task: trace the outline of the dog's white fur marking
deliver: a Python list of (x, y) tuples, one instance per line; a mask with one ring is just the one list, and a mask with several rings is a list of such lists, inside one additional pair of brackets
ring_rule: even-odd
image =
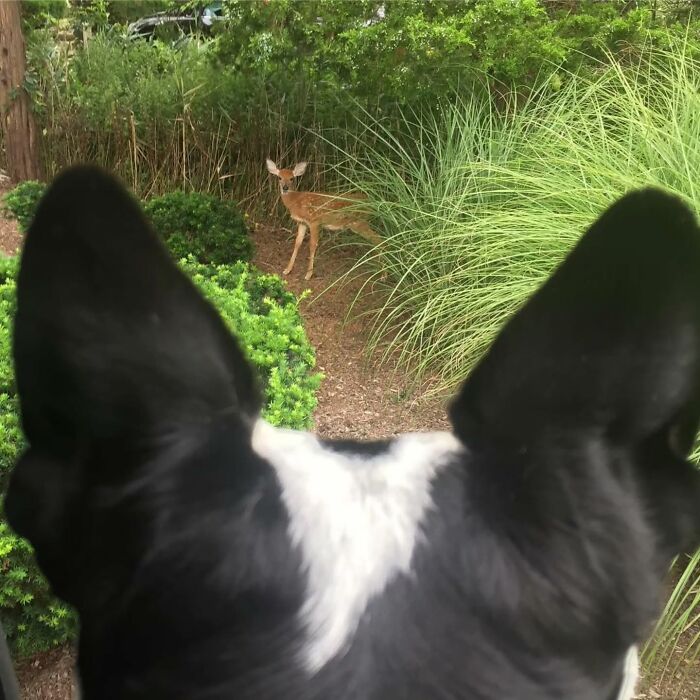
[(384, 454), (372, 457), (337, 452), (323, 445), (313, 434), (276, 428), (259, 419), (253, 431), (252, 448), (274, 467), (282, 487), (282, 497), (290, 516), (290, 535), (294, 545), (299, 547), (308, 573), (307, 598), (301, 612), (310, 639), (303, 650), (303, 661), (309, 672), (315, 672), (345, 648), (356, 629), (370, 599), (380, 594), (398, 574), (408, 575), (423, 516), (431, 505), (430, 482), (439, 469), (465, 448), (451, 433), (406, 434), (395, 439)]
[(639, 664), (637, 647), (633, 646), (629, 650), (626, 656), (624, 664), (622, 687), (618, 696), (618, 700), (632, 700), (635, 696), (635, 692), (639, 677)]

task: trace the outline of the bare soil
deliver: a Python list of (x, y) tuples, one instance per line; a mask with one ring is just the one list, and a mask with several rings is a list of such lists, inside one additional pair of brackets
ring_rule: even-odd
[[(348, 308), (361, 286), (360, 281), (328, 288), (351, 268), (359, 249), (333, 247), (330, 242), (332, 234), (321, 241), (317, 257), (315, 277), (308, 282), (303, 279), (305, 268), (305, 248), (288, 280), (289, 288), (298, 294), (308, 289), (310, 293), (301, 303), (300, 308), (310, 340), (316, 348), (318, 367), (326, 376), (319, 392), (315, 420), (317, 432), (325, 437), (367, 439), (384, 437), (407, 431), (444, 429), (448, 425), (443, 404), (439, 401), (410, 401), (405, 398), (415, 388), (410, 378), (378, 366), (365, 356), (366, 324), (357, 314), (346, 321)], [(18, 671), (23, 698), (30, 700), (70, 700), (77, 698), (73, 675), (74, 651), (66, 647), (19, 662)], [(292, 231), (266, 226), (257, 226), (254, 236), (257, 250), (255, 263), (263, 272), (280, 273), (292, 251)], [(648, 684), (638, 696), (647, 700), (698, 700), (700, 696), (700, 665), (696, 664), (680, 677), (658, 685)], [(14, 223), (0, 217), (0, 250), (11, 254), (19, 249), (22, 239)], [(361, 298), (355, 308), (360, 313), (367, 305)]]
[[(14, 255), (20, 248), (22, 240), (22, 236), (19, 232), (16, 221), (5, 218), (1, 210), (0, 212), (0, 252), (9, 255)], [(0, 209), (1, 209), (3, 200), (8, 188), (0, 185)]]

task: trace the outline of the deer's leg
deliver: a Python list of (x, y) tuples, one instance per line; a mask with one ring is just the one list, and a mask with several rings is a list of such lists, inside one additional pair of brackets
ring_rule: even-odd
[(358, 234), (370, 242), (375, 245), (379, 245), (382, 241), (381, 237), (364, 221), (355, 221), (350, 226), (351, 230)]
[(306, 281), (312, 277), (313, 273), (315, 254), (318, 244), (320, 228), (318, 224), (310, 224), (310, 231), (309, 254), (308, 268), (305, 277)]
[(306, 232), (306, 225), (303, 223), (299, 223), (294, 248), (290, 259), (287, 266), (282, 273), (287, 276), (291, 271), (293, 269), (298, 252), (303, 242)]
[[(350, 227), (351, 229), (374, 245), (379, 246), (382, 242), (381, 237), (364, 221), (356, 221)], [(377, 255), (379, 266), (384, 268), (383, 257), (380, 251)], [(385, 269), (381, 275), (380, 279), (384, 280), (388, 277)]]

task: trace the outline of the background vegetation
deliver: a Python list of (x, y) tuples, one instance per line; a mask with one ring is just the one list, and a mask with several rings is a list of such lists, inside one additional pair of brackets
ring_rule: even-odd
[[(628, 188), (650, 184), (664, 186), (700, 209), (700, 22), (691, 0), (403, 0), (223, 1), (226, 17), (210, 33), (148, 42), (129, 37), (125, 24), (159, 8), (183, 9), (183, 3), (82, 1), (45, 0), (24, 3), (30, 67), (27, 83), (44, 133), (43, 160), (48, 175), (73, 162), (94, 161), (120, 174), (143, 198), (169, 202), (166, 212), (194, 191), (236, 201), (249, 216), (275, 217), (276, 192), (262, 164), (268, 155), (281, 164), (311, 160), (304, 187), (357, 187), (368, 193), (376, 223), (385, 238), (380, 266), (389, 273), (385, 283), (371, 277), (380, 264), (377, 251), (369, 251), (356, 270), (386, 291), (372, 314), (371, 351), (411, 370), (418, 384), (427, 373), (438, 379), (435, 390), (448, 393), (479, 358), (503, 323), (554, 267), (594, 217)], [(274, 320), (285, 329), (281, 335), (300, 348), (296, 358), (307, 357), (293, 302), (275, 279), (258, 277), (241, 264), (221, 268), (201, 263), (222, 260), (200, 248), (201, 236), (186, 238), (172, 228), (165, 234), (176, 254), (195, 253), (184, 266), (225, 313), (234, 313), (236, 295), (247, 295), (247, 308), (254, 310), (243, 333), (271, 347), (253, 358), (263, 369), (271, 399), (268, 414), (306, 423), (314, 402), (308, 390), (277, 392), (278, 381), (303, 387), (310, 360), (285, 358), (283, 341), (266, 337)], [(700, 653), (700, 557), (676, 563), (674, 591), (645, 658), (648, 671), (673, 676)], [(0, 389), (7, 449), (9, 464), (19, 441), (11, 389)], [(41, 639), (57, 640), (69, 633), (68, 621), (42, 602)], [(28, 216), (33, 185), (16, 198), (17, 216)], [(206, 249), (219, 250), (216, 241), (229, 234), (241, 241), (240, 258), (249, 256), (245, 236), (222, 231)], [(12, 274), (0, 291), (8, 314), (12, 303)], [(24, 554), (15, 542), (13, 570), (22, 571)], [(236, 232), (246, 229), (238, 213), (229, 217)], [(21, 603), (21, 586), (5, 600)], [(0, 351), (10, 341), (0, 332)], [(11, 388), (11, 374), (0, 368)]]
[[(469, 96), (437, 110), (403, 113), (399, 127), (391, 130), (364, 114), (365, 128), (373, 136), (338, 153), (340, 175), (368, 194), (385, 237), (381, 273), (389, 268), (392, 289), (382, 306), (371, 312), (375, 325), (370, 344), (395, 359), (396, 351), (420, 370), (438, 371), (438, 389), (452, 391), (487, 348), (507, 317), (540, 285), (594, 218), (629, 189), (653, 184), (675, 193), (700, 212), (700, 53), (682, 38), (665, 49), (647, 47), (632, 63), (610, 56), (604, 69), (566, 81), (554, 96), (544, 88), (534, 91), (522, 102), (514, 91), (505, 97), (507, 107), (500, 111), (479, 97)], [(377, 258), (375, 250), (360, 265)]]
[(155, 228), (163, 237), (168, 247), (177, 259), (191, 254), (201, 263), (224, 264), (240, 260), (250, 260), (253, 247), (247, 231), (243, 216), (233, 203), (203, 193), (175, 191), (149, 200), (145, 206), (145, 210)]
[[(213, 39), (145, 42), (128, 36), (123, 21), (142, 14), (138, 3), (93, 0), (67, 5), (57, 0), (25, 3), (30, 65), (28, 84), (45, 135), (43, 150), (48, 175), (70, 162), (92, 160), (115, 170), (144, 197), (177, 189), (232, 195), (248, 210), (269, 208), (264, 158), (270, 155), (278, 162), (307, 159), (315, 165), (306, 177), (308, 187), (334, 178), (327, 166), (336, 156), (317, 136), (320, 132), (332, 140), (340, 133), (364, 134), (355, 116), (364, 110), (390, 130), (401, 125), (406, 110), (419, 112), (478, 94), (499, 108), (514, 88), (522, 98), (543, 82), (552, 94), (571, 79), (571, 71), (595, 72), (609, 51), (622, 60), (633, 60), (646, 44), (665, 45), (670, 34), (698, 33), (699, 24), (686, 22), (691, 3), (614, 0), (605, 1), (471, 0), (316, 0), (298, 3), (291, 0), (223, 0), (228, 20), (215, 23)], [(86, 26), (95, 34), (91, 41), (82, 41)], [(181, 3), (161, 2), (160, 6), (181, 8)]]

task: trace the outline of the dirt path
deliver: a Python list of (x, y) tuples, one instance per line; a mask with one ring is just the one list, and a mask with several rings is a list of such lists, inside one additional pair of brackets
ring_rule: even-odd
[[(15, 221), (6, 219), (0, 211), (0, 251), (6, 255), (11, 255), (17, 252), (20, 247), (22, 239)], [(0, 186), (0, 207), (1, 205), (7, 190), (6, 188)]]
[[(323, 235), (316, 260), (315, 276), (309, 281), (304, 280), (306, 251), (304, 247), (295, 268), (287, 279), (289, 288), (298, 294), (309, 288), (312, 292), (302, 303), (300, 308), (310, 340), (316, 349), (318, 366), (325, 375), (318, 397), (318, 407), (315, 413), (316, 431), (324, 437), (368, 439), (384, 437), (407, 431), (444, 429), (448, 426), (444, 409), (440, 401), (417, 402), (404, 399), (411, 384), (406, 378), (382, 368), (374, 368), (365, 355), (366, 326), (356, 317), (345, 323), (349, 305), (360, 287), (359, 282), (328, 288), (350, 269), (358, 254), (358, 249), (333, 247), (331, 234), (324, 240)], [(258, 227), (255, 237), (257, 251), (254, 263), (264, 272), (280, 274), (287, 262), (293, 244), (289, 233), (271, 227)], [(363, 310), (362, 300), (356, 308)]]

